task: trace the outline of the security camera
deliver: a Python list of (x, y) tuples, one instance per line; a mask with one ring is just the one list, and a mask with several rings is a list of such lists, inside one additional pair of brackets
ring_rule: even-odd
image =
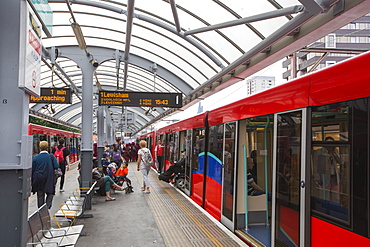
[(99, 65), (97, 60), (95, 59), (93, 59), (90, 61), (91, 63), (94, 67), (98, 67), (98, 65)]

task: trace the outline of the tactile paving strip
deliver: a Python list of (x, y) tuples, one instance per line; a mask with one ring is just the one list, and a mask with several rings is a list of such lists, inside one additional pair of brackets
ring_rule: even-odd
[[(149, 175), (151, 194), (145, 196), (147, 200), (162, 236), (167, 247), (168, 246), (174, 246), (178, 247), (183, 246), (194, 246), (198, 247), (217, 246), (241, 246), (236, 242), (210, 219), (188, 200), (179, 192), (169, 184), (158, 180), (155, 172), (151, 171)], [(142, 183), (142, 178), (141, 173), (137, 172), (136, 175), (140, 183)]]

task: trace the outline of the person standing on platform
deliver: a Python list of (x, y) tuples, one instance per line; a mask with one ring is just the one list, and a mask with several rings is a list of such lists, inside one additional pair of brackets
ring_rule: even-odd
[(155, 147), (155, 159), (157, 159), (158, 163), (158, 170), (157, 170), (159, 174), (162, 172), (164, 160), (164, 145), (162, 143), (161, 139), (158, 139), (157, 144)]
[(39, 145), (41, 152), (33, 158), (32, 163), (32, 178), (31, 176), (32, 191), (34, 194), (37, 193), (37, 204), (39, 208), (45, 203), (45, 193), (46, 195), (46, 202), (48, 209), (51, 209), (53, 197), (55, 193), (55, 185), (56, 181), (54, 169), (60, 168), (56, 158), (52, 155), (47, 152), (48, 146), (48, 142), (42, 140)]
[(110, 156), (110, 160), (111, 162), (115, 162), (118, 166), (119, 167), (122, 163), (123, 162), (125, 161), (123, 157), (122, 156), (121, 151), (119, 149), (119, 145), (117, 144), (113, 144), (113, 149)]
[(59, 139), (59, 145), (54, 147), (52, 151), (52, 152), (58, 161), (58, 162), (63, 174), (61, 177), (60, 184), (60, 192), (64, 192), (64, 188), (63, 190), (65, 179), (65, 172), (69, 170), (69, 166), (70, 164), (69, 159), (70, 151), (64, 146), (65, 140), (63, 139)]
[(141, 148), (140, 150), (139, 148), (138, 154), (137, 171), (141, 170), (141, 171), (143, 175), (143, 185), (142, 189), (143, 193), (148, 194), (150, 193), (150, 189), (149, 180), (148, 175), (149, 177), (149, 172), (151, 168), (151, 164), (148, 162), (153, 162), (145, 157), (149, 157), (146, 155), (149, 154), (151, 160), (151, 154), (149, 149), (147, 147), (146, 149), (147, 143), (145, 140), (141, 140), (139, 144)]

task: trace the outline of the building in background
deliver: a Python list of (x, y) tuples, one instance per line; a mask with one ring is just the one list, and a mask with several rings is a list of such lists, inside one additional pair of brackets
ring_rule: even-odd
[(295, 53), (290, 55), (287, 59), (283, 61), (283, 68), (288, 69), (283, 74), (283, 79), (290, 80), (310, 72), (321, 69), (361, 53), (370, 50), (370, 14), (368, 14), (348, 24), (334, 32), (328, 35)]
[(271, 76), (257, 76), (256, 77), (252, 77), (252, 78), (247, 80), (247, 94), (248, 96), (267, 89), (271, 88), (275, 86), (275, 77)]

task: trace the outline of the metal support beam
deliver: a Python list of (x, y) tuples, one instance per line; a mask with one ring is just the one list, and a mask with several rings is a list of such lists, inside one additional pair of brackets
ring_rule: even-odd
[(124, 65), (124, 84), (123, 91), (127, 91), (126, 90), (128, 75), (128, 62), (125, 62)]
[(249, 17), (247, 17), (232, 21), (222, 23), (206, 27), (192, 30), (188, 31), (185, 32), (184, 35), (192, 35), (198, 33), (220, 29), (233, 26), (245, 24), (258, 21), (274, 18), (278, 17), (285, 16), (296, 13), (301, 12), (305, 9), (300, 5), (296, 5), (288, 8), (276, 10), (256, 15)]
[(310, 69), (310, 70), (306, 72), (309, 73), (315, 70), (320, 63), (327, 57), (329, 53), (324, 53), (315, 63)]
[(291, 32), (304, 23), (310, 19), (315, 15), (305, 12), (300, 14), (287, 23), (281, 27), (276, 31), (269, 36), (243, 55), (231, 64), (226, 68), (214, 76), (209, 80), (205, 83), (191, 92), (187, 98), (191, 98), (195, 94), (210, 85), (214, 81), (226, 75), (232, 71), (236, 68), (250, 59), (254, 56), (261, 52), (267, 47), (274, 43), (280, 39), (286, 34)]
[[(127, 19), (126, 34), (126, 38), (124, 55), (124, 59), (125, 63), (124, 68), (124, 78), (123, 89), (126, 90), (127, 84), (128, 65), (127, 61), (129, 60), (130, 48), (132, 32), (133, 21), (134, 9), (134, 0), (130, 0), (128, 1), (127, 10)], [(118, 91), (118, 86), (117, 89)]]
[(299, 2), (303, 5), (304, 5), (308, 12), (315, 13), (321, 13), (319, 12), (325, 11), (330, 8), (333, 3), (333, 2), (337, 2), (339, 0), (316, 0), (318, 1), (312, 0), (299, 0)]
[[(332, 13), (332, 10), (324, 14), (319, 15), (315, 17), (313, 13), (302, 13), (298, 15), (267, 38), (231, 64), (226, 68), (211, 78), (201, 86), (191, 92), (184, 101), (186, 106), (181, 109), (188, 108), (199, 101), (191, 99), (195, 93), (199, 92), (203, 89), (208, 87), (218, 80), (221, 80), (220, 86), (212, 87), (212, 90), (206, 93), (206, 97), (238, 81), (227, 73), (235, 69), (235, 75), (241, 78), (245, 78), (253, 74), (300, 49), (305, 46), (315, 41), (331, 32), (336, 30), (348, 23), (362, 16), (367, 13), (370, 6), (370, 0), (345, 0), (345, 8), (340, 18)], [(293, 36), (284, 37), (284, 33), (289, 33), (300, 26), (300, 33)], [(263, 49), (271, 45), (271, 51), (267, 54), (259, 54)], [(250, 60), (249, 65), (245, 66), (244, 62)]]
[(178, 15), (176, 5), (175, 0), (169, 0), (170, 2), (171, 7), (174, 19), (177, 32), (181, 32), (181, 28)]
[[(81, 98), (78, 93), (82, 93), (80, 91), (70, 78), (66, 73), (62, 67), (57, 63), (55, 63), (55, 65), (57, 68), (63, 75), (68, 81), (71, 84), (68, 84), (58, 72), (54, 70), (54, 72), (53, 73), (58, 76), (58, 78), (68, 86), (72, 88), (72, 92), (81, 100)], [(51, 70), (52, 70), (52, 65), (50, 65), (43, 57), (42, 60), (47, 67)]]
[(292, 67), (291, 72), (291, 76), (292, 78), (296, 78), (297, 76), (297, 53), (293, 53), (291, 59), (291, 65)]
[(132, 30), (133, 23), (134, 5), (134, 0), (129, 0), (127, 6), (127, 12), (126, 17), (127, 15), (126, 36), (125, 48), (124, 59), (125, 61), (128, 60), (129, 56), (130, 46), (131, 42)]
[[(152, 18), (141, 15), (138, 15), (134, 14), (133, 18), (137, 18), (143, 21), (148, 22), (152, 24), (162, 28), (175, 34), (188, 42), (194, 46), (202, 52), (218, 66), (221, 68), (224, 68), (224, 65), (209, 51), (193, 39), (186, 37), (171, 26), (163, 23)], [(118, 8), (105, 4), (91, 1), (83, 0), (70, 0), (71, 3), (97, 7), (118, 13), (122, 14), (126, 14), (128, 12), (124, 10), (119, 8)], [(62, 0), (48, 0), (49, 3), (63, 3), (66, 1)]]

